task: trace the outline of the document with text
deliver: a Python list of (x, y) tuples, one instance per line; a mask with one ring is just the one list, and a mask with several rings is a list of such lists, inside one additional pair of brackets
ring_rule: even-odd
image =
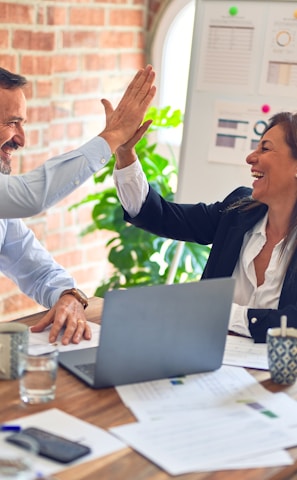
[(223, 360), (223, 364), (227, 365), (231, 365), (264, 370), (268, 370), (267, 343), (254, 343), (254, 339), (237, 336), (228, 335), (227, 337), (224, 355)]
[(243, 405), (232, 406), (226, 406), (219, 409), (207, 409), (165, 416), (163, 419), (134, 423), (109, 429), (113, 434), (172, 475), (178, 475), (198, 471), (209, 471), (229, 469), (250, 468), (260, 466), (282, 465), (294, 463), (289, 454), (282, 449), (296, 445), (296, 440), (291, 436), (289, 431), (259, 417), (254, 411), (245, 409)]
[(133, 384), (116, 387), (117, 390), (122, 400), (133, 412), (136, 417), (140, 420), (158, 418), (171, 411), (171, 413), (204, 408), (217, 407), (225, 405), (234, 405), (239, 402), (245, 402), (249, 403), (258, 402), (262, 402), (272, 394), (256, 381), (256, 379), (243, 368), (239, 367), (223, 365), (220, 369), (210, 372), (203, 373)]

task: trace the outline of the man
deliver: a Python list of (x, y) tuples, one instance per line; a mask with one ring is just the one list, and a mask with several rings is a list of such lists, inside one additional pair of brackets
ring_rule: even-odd
[[(135, 116), (135, 120), (142, 115), (142, 110), (148, 106), (144, 103), (138, 112), (138, 104), (140, 98), (132, 98), (136, 90), (145, 81), (152, 84), (154, 77), (154, 73), (150, 65), (144, 70), (140, 70), (127, 91), (114, 113), (108, 100), (101, 100), (109, 117), (105, 130), (92, 140), (75, 150), (53, 158), (29, 173), (11, 177), (7, 175), (11, 172), (11, 153), (25, 144), (25, 134), (23, 128), (26, 119), (18, 119), (17, 112), (21, 107), (26, 113), (26, 102), (23, 90), (27, 83), (26, 78), (0, 68), (0, 163), (0, 187), (2, 194), (0, 205), (0, 218), (10, 218), (29, 217), (47, 209), (69, 194), (93, 174), (105, 166), (114, 151), (114, 144), (118, 142), (118, 136), (130, 129), (129, 121)], [(148, 102), (154, 97), (155, 87), (147, 92), (151, 97), (144, 97)], [(133, 110), (128, 110), (130, 101)], [(10, 102), (16, 103), (14, 108)], [(122, 123), (121, 114), (125, 123)]]
[(83, 292), (75, 288), (75, 282), (63, 268), (57, 264), (21, 220), (11, 218), (18, 216), (27, 216), (45, 209), (68, 194), (109, 160), (113, 152), (143, 128), (140, 124), (155, 93), (154, 80), (154, 72), (151, 65), (138, 71), (115, 110), (107, 99), (102, 100), (106, 116), (106, 126), (100, 134), (79, 149), (46, 162), (43, 166), (28, 174), (17, 177), (8, 177), (11, 171), (11, 157), (14, 150), (25, 145), (26, 101), (24, 92), (25, 78), (0, 69), (0, 174), (0, 185), (2, 189), (0, 231), (0, 270), (15, 282), (23, 292), (45, 307), (50, 309), (38, 323), (31, 330), (37, 332), (52, 324), (48, 341), (54, 342), (62, 327), (66, 327), (62, 339), (63, 345), (71, 342), (78, 343), (82, 338), (91, 339), (91, 332), (87, 324), (84, 309), (87, 305), (87, 300)]

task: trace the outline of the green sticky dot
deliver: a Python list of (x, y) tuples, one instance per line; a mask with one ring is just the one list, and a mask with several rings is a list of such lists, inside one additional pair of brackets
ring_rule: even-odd
[(235, 6), (231, 6), (229, 10), (229, 14), (233, 16), (235, 16), (238, 12), (238, 8)]
[(278, 418), (278, 414), (277, 416), (274, 412), (267, 410), (263, 410), (261, 413), (265, 415), (270, 418)]

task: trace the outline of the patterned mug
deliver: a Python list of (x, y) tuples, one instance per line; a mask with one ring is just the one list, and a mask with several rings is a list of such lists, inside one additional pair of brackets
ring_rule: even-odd
[(18, 367), (19, 345), (22, 345), (26, 348), (28, 344), (29, 334), (29, 327), (23, 324), (15, 322), (4, 322), (0, 324), (0, 380), (7, 379), (14, 379), (18, 378)]
[(279, 384), (292, 385), (295, 381), (297, 377), (297, 329), (293, 328), (286, 328), (286, 336), (281, 336), (281, 328), (270, 328), (267, 332), (267, 339), (266, 337), (268, 356), (268, 364), (272, 381)]

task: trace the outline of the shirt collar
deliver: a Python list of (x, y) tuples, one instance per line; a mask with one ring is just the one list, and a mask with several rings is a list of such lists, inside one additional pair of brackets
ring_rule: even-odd
[(250, 233), (252, 235), (260, 234), (261, 235), (266, 239), (266, 226), (268, 217), (268, 213), (267, 211), (263, 218), (260, 219), (254, 226), (251, 230)]

